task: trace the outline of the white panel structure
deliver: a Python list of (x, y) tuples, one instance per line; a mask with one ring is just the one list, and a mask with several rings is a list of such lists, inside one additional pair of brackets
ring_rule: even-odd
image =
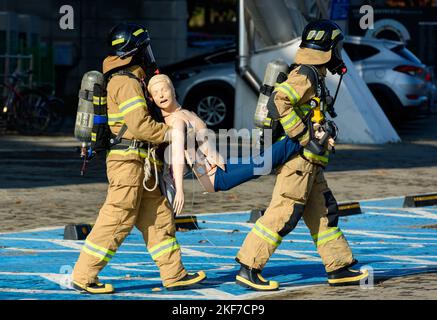
[[(358, 74), (353, 64), (344, 52), (344, 59), (348, 69), (348, 73), (344, 77), (335, 106), (338, 116), (335, 120), (340, 130), (339, 140), (344, 143), (365, 144), (376, 144), (400, 142), (400, 138), (392, 126), (377, 102), (362, 79)], [(235, 119), (236, 128), (253, 128), (253, 115), (255, 111), (257, 99), (258, 98), (244, 82), (244, 81), (237, 76), (236, 108)], [(269, 49), (251, 56), (250, 66), (259, 79), (263, 79), (265, 68), (270, 61), (280, 58), (289, 64), (294, 61), (294, 57), (300, 43), (300, 39), (295, 39), (289, 43), (273, 49)], [(332, 95), (334, 93), (340, 76), (332, 76), (328, 71), (327, 85)]]

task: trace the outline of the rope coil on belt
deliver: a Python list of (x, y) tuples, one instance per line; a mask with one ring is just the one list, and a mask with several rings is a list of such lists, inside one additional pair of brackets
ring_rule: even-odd
[[(148, 143), (148, 147), (147, 156), (145, 159), (144, 164), (144, 173), (143, 186), (146, 190), (150, 192), (155, 191), (159, 184), (158, 173), (156, 154), (156, 147), (152, 147), (150, 143)], [(150, 159), (152, 159), (153, 164), (154, 168), (155, 183), (153, 187), (151, 188), (147, 187), (147, 182), (151, 176), (151, 163)]]

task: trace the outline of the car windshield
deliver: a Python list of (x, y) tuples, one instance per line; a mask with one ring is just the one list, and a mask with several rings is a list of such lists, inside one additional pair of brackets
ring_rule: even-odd
[(421, 64), (421, 61), (410, 51), (404, 46), (402, 44), (391, 49), (394, 52), (400, 56), (408, 60), (417, 64)]

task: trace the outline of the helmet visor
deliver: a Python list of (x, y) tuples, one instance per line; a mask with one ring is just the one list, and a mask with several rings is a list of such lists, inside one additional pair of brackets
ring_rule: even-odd
[(149, 43), (145, 48), (143, 53), (144, 55), (144, 61), (145, 61), (147, 65), (155, 64), (156, 63), (152, 49)]
[(341, 61), (343, 60), (342, 58), (343, 42), (342, 40), (338, 42), (332, 50), (333, 54), (335, 57), (337, 59)]

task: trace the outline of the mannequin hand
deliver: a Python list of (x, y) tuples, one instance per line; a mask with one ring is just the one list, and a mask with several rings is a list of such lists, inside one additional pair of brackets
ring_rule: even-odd
[[(313, 128), (314, 128), (315, 138), (319, 140), (324, 136), (326, 132), (324, 128), (319, 124), (318, 123), (314, 123)], [(335, 140), (330, 136), (328, 140), (328, 144), (327, 145), (329, 150), (331, 150), (334, 146), (335, 148)]]
[(320, 124), (316, 123), (314, 123), (313, 126), (315, 138), (319, 140), (324, 136), (325, 132)]
[(332, 150), (335, 146), (335, 140), (333, 138), (329, 138), (328, 143), (328, 150)]
[(176, 215), (178, 215), (182, 212), (184, 205), (184, 192), (182, 191), (177, 191), (173, 202), (173, 208)]

